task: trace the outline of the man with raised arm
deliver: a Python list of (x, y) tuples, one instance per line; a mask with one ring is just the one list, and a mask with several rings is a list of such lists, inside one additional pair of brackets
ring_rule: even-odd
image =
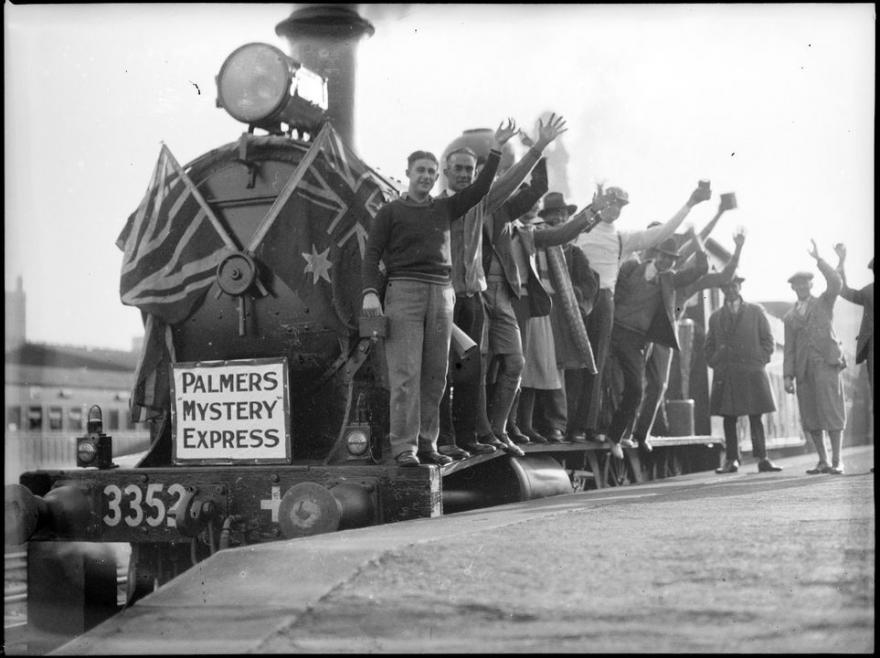
[[(537, 138), (523, 157), (506, 171), (500, 174), (485, 197), (465, 214), (461, 222), (455, 222), (451, 228), (452, 282), (456, 297), (453, 315), (455, 324), (479, 345), (482, 340), (485, 312), (481, 293), (486, 290), (487, 286), (483, 265), (483, 227), (489, 217), (500, 208), (517, 189), (539, 161), (545, 148), (566, 130), (564, 117), (553, 115), (545, 123), (539, 120)], [(477, 426), (487, 427), (485, 392), (483, 385), (485, 374), (481, 365), (472, 380), (448, 383), (441, 404), (441, 431), (439, 451), (454, 458), (465, 458), (469, 453), (482, 454), (495, 452), (496, 446), (477, 441)], [(471, 149), (464, 147), (450, 151), (446, 157), (444, 173), (447, 180), (447, 189), (437, 198), (444, 198), (457, 193), (471, 185), (477, 168), (484, 164)]]
[[(803, 428), (811, 437), (816, 447), (819, 459), (817, 466), (806, 471), (810, 475), (826, 473), (841, 474), (845, 471), (841, 460), (842, 434), (846, 421), (846, 412), (841, 372), (846, 366), (841, 347), (833, 329), (833, 307), (842, 287), (841, 278), (819, 254), (815, 242), (811, 240), (810, 256), (814, 258), (826, 281), (826, 290), (817, 297), (811, 294), (814, 275), (808, 271), (797, 272), (788, 279), (797, 298), (795, 305), (783, 318), (785, 333), (783, 372), (785, 391), (790, 394), (796, 394)], [(824, 439), (826, 430), (829, 436), (832, 452), (832, 461), (829, 466)]]
[(609, 350), (615, 313), (614, 294), (617, 278), (621, 265), (632, 253), (650, 248), (671, 237), (694, 206), (710, 198), (711, 192), (708, 185), (698, 185), (682, 208), (663, 224), (639, 231), (620, 231), (614, 225), (622, 209), (629, 201), (628, 193), (618, 187), (610, 187), (605, 190), (599, 185), (596, 196), (608, 199), (600, 212), (602, 220), (592, 231), (579, 237), (575, 244), (583, 250), (593, 270), (598, 274), (600, 288), (588, 321), (587, 332), (595, 355), (596, 375), (584, 369), (566, 371), (566, 393), (568, 402), (569, 434), (573, 440), (596, 439), (603, 441), (604, 437), (598, 434), (598, 425), (604, 368)]
[(621, 402), (612, 417), (609, 430), (612, 454), (619, 459), (624, 458), (620, 443), (626, 428), (635, 414), (642, 399), (646, 347), (651, 342), (679, 349), (675, 321), (675, 292), (693, 283), (708, 271), (708, 261), (702, 243), (692, 228), (689, 235), (697, 244), (696, 263), (678, 272), (672, 269), (678, 255), (677, 244), (674, 238), (669, 238), (656, 247), (654, 259), (640, 262), (636, 259), (629, 259), (620, 268), (614, 301), (615, 308), (614, 325), (611, 340), (611, 350), (621, 367), (624, 385)]
[[(650, 437), (656, 421), (660, 418), (663, 427), (665, 427), (665, 415), (662, 411), (664, 398), (668, 385), (672, 361), (672, 350), (667, 346), (652, 342), (648, 347), (646, 367), (646, 384), (643, 401), (638, 416), (634, 421), (633, 440), (646, 451), (652, 451)], [(733, 280), (739, 263), (745, 239), (745, 232), (741, 230), (734, 234), (735, 250), (730, 260), (720, 272), (708, 272), (692, 283), (676, 291), (675, 317), (678, 321), (684, 314), (689, 299), (703, 290), (714, 288), (722, 288)], [(687, 267), (695, 257), (695, 241), (689, 241), (681, 250), (678, 262), (685, 262), (679, 268)], [(700, 240), (709, 233), (704, 230), (699, 233)], [(653, 257), (652, 249), (645, 253), (649, 259)]]
[[(843, 299), (863, 307), (863, 314), (856, 342), (856, 364), (865, 362), (869, 378), (869, 382), (873, 400), (874, 343), (873, 318), (874, 295), (873, 290), (874, 285), (873, 281), (858, 290), (849, 287), (847, 281), (844, 270), (844, 264), (846, 256), (846, 246), (839, 242), (835, 247), (839, 260), (836, 269), (842, 280), (840, 295)], [(873, 271), (874, 260), (872, 257), (867, 266)]]
[(459, 219), (488, 193), (500, 160), (500, 146), (516, 132), (510, 120), (507, 125), (499, 127), (485, 167), (475, 182), (455, 195), (440, 199), (431, 198), (430, 193), (439, 175), (438, 159), (430, 152), (416, 151), (409, 156), (407, 169), (408, 189), (402, 197), (383, 206), (375, 216), (370, 229), (362, 267), (363, 289), (363, 314), (368, 317), (381, 316), (379, 260), (383, 260), (387, 273), (385, 293), (385, 313), (388, 318), (386, 349), (390, 395), (390, 435), (391, 455), (399, 466), (418, 466), (422, 461), (443, 466), (453, 460), (437, 451), (439, 427), (439, 403), (445, 389), (455, 297), (451, 282), (450, 223)]

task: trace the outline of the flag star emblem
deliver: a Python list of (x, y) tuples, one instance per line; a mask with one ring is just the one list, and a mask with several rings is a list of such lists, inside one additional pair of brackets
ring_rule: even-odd
[(304, 273), (312, 273), (313, 277), (313, 285), (321, 278), (325, 279), (328, 283), (331, 282), (329, 271), (332, 265), (328, 258), (329, 247), (320, 253), (317, 253), (314, 243), (312, 246), (312, 253), (301, 253), (302, 257), (308, 262), (304, 269)]

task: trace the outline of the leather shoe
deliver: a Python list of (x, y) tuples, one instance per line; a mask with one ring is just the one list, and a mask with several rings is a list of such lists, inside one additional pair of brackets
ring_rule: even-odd
[(629, 438), (622, 438), (619, 443), (622, 447), (634, 449), (637, 448), (637, 444), (633, 440)]
[(478, 436), (477, 439), (478, 442), (488, 445), (492, 447), (496, 450), (501, 450), (506, 448), (506, 444), (500, 441), (494, 433), (490, 433), (490, 434)]
[(450, 457), (434, 451), (421, 451), (417, 453), (417, 459), (422, 463), (429, 464), (433, 464), (441, 466), (452, 463), (453, 459)]
[(819, 474), (825, 474), (830, 472), (830, 467), (827, 463), (819, 461), (814, 468), (806, 470), (806, 474), (814, 475)]
[(397, 466), (402, 467), (416, 467), (420, 465), (420, 461), (414, 454), (407, 452), (398, 455), (395, 459)]
[(726, 462), (725, 462), (724, 466), (717, 469), (714, 471), (718, 474), (722, 474), (733, 473), (738, 472), (739, 464), (738, 460), (731, 460)]
[(582, 431), (575, 431), (568, 435), (569, 440), (574, 443), (587, 443), (587, 438), (586, 433)]
[(519, 429), (517, 425), (509, 424), (507, 433), (510, 439), (515, 443), (519, 445), (523, 445), (531, 443), (530, 438)]
[(615, 442), (611, 442), (610, 449), (611, 454), (616, 458), (620, 460), (624, 460), (624, 455), (623, 450), (620, 443)]
[(522, 431), (530, 439), (532, 443), (539, 444), (544, 444), (548, 443), (548, 439), (542, 435), (532, 428), (527, 428)]
[(638, 442), (641, 449), (646, 452), (653, 452), (653, 446), (650, 441), (648, 437), (646, 437)]
[(520, 457), (525, 456), (525, 452), (517, 445), (514, 443), (506, 433), (503, 433), (497, 437), (499, 441), (504, 445), (503, 449), (512, 454)]
[(763, 458), (758, 463), (758, 472), (777, 472), (782, 470), (782, 467), (775, 465), (772, 461), (767, 458)]
[(495, 452), (496, 448), (492, 445), (481, 442), (475, 438), (469, 442), (462, 442), (461, 447), (473, 455), (486, 454), (490, 454)]
[(831, 466), (828, 471), (829, 474), (835, 474), (840, 475), (844, 474), (844, 469), (843, 464), (840, 464), (836, 466)]
[(553, 429), (547, 434), (547, 439), (549, 443), (565, 443), (565, 437), (562, 431), (557, 429)]
[(470, 457), (470, 453), (454, 445), (442, 445), (437, 448), (439, 453), (450, 457), (454, 460), (466, 459)]

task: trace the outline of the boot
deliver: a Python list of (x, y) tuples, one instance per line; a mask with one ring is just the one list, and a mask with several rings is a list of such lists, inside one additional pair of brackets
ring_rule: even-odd
[(500, 373), (493, 388), (488, 413), (492, 432), (499, 437), (506, 434), (505, 429), (510, 411), (519, 387), (519, 376), (512, 376)]

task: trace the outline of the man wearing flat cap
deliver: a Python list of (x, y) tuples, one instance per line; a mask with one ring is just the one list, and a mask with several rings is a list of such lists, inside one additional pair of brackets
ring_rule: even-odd
[[(795, 273), (788, 280), (797, 297), (796, 306), (784, 316), (785, 339), (783, 373), (786, 393), (797, 394), (802, 427), (813, 439), (819, 458), (817, 466), (808, 470), (808, 474), (834, 473), (842, 474), (844, 469), (840, 459), (842, 437), (846, 416), (841, 372), (845, 367), (843, 352), (832, 326), (834, 304), (842, 288), (842, 279), (827, 262), (820, 257), (814, 240), (808, 253), (814, 258), (826, 281), (826, 290), (818, 297), (812, 295), (813, 273), (804, 271)], [(826, 430), (830, 439), (833, 458), (829, 466), (824, 440)]]
[(743, 277), (735, 274), (731, 281), (722, 287), (724, 305), (710, 315), (705, 347), (706, 362), (714, 370), (710, 400), (710, 414), (722, 416), (726, 446), (726, 460), (724, 466), (716, 470), (717, 473), (732, 473), (738, 470), (740, 462), (737, 428), (738, 416), (748, 416), (749, 420), (753, 454), (758, 461), (758, 472), (770, 472), (783, 470), (770, 461), (767, 456), (762, 415), (776, 410), (768, 375), (765, 369), (770, 360), (774, 347), (774, 338), (764, 309), (759, 305), (744, 301), (740, 293)]
[(679, 346), (675, 326), (675, 291), (691, 284), (708, 271), (708, 261), (702, 242), (691, 227), (690, 238), (697, 242), (695, 265), (677, 272), (672, 269), (678, 255), (676, 239), (670, 238), (656, 246), (654, 259), (640, 262), (636, 259), (627, 260), (620, 268), (614, 296), (614, 324), (611, 336), (611, 353), (617, 360), (623, 376), (623, 390), (621, 400), (611, 419), (608, 436), (612, 454), (619, 459), (624, 458), (620, 443), (626, 429), (635, 415), (642, 400), (644, 387), (645, 357), (647, 345), (652, 342), (678, 350)]

